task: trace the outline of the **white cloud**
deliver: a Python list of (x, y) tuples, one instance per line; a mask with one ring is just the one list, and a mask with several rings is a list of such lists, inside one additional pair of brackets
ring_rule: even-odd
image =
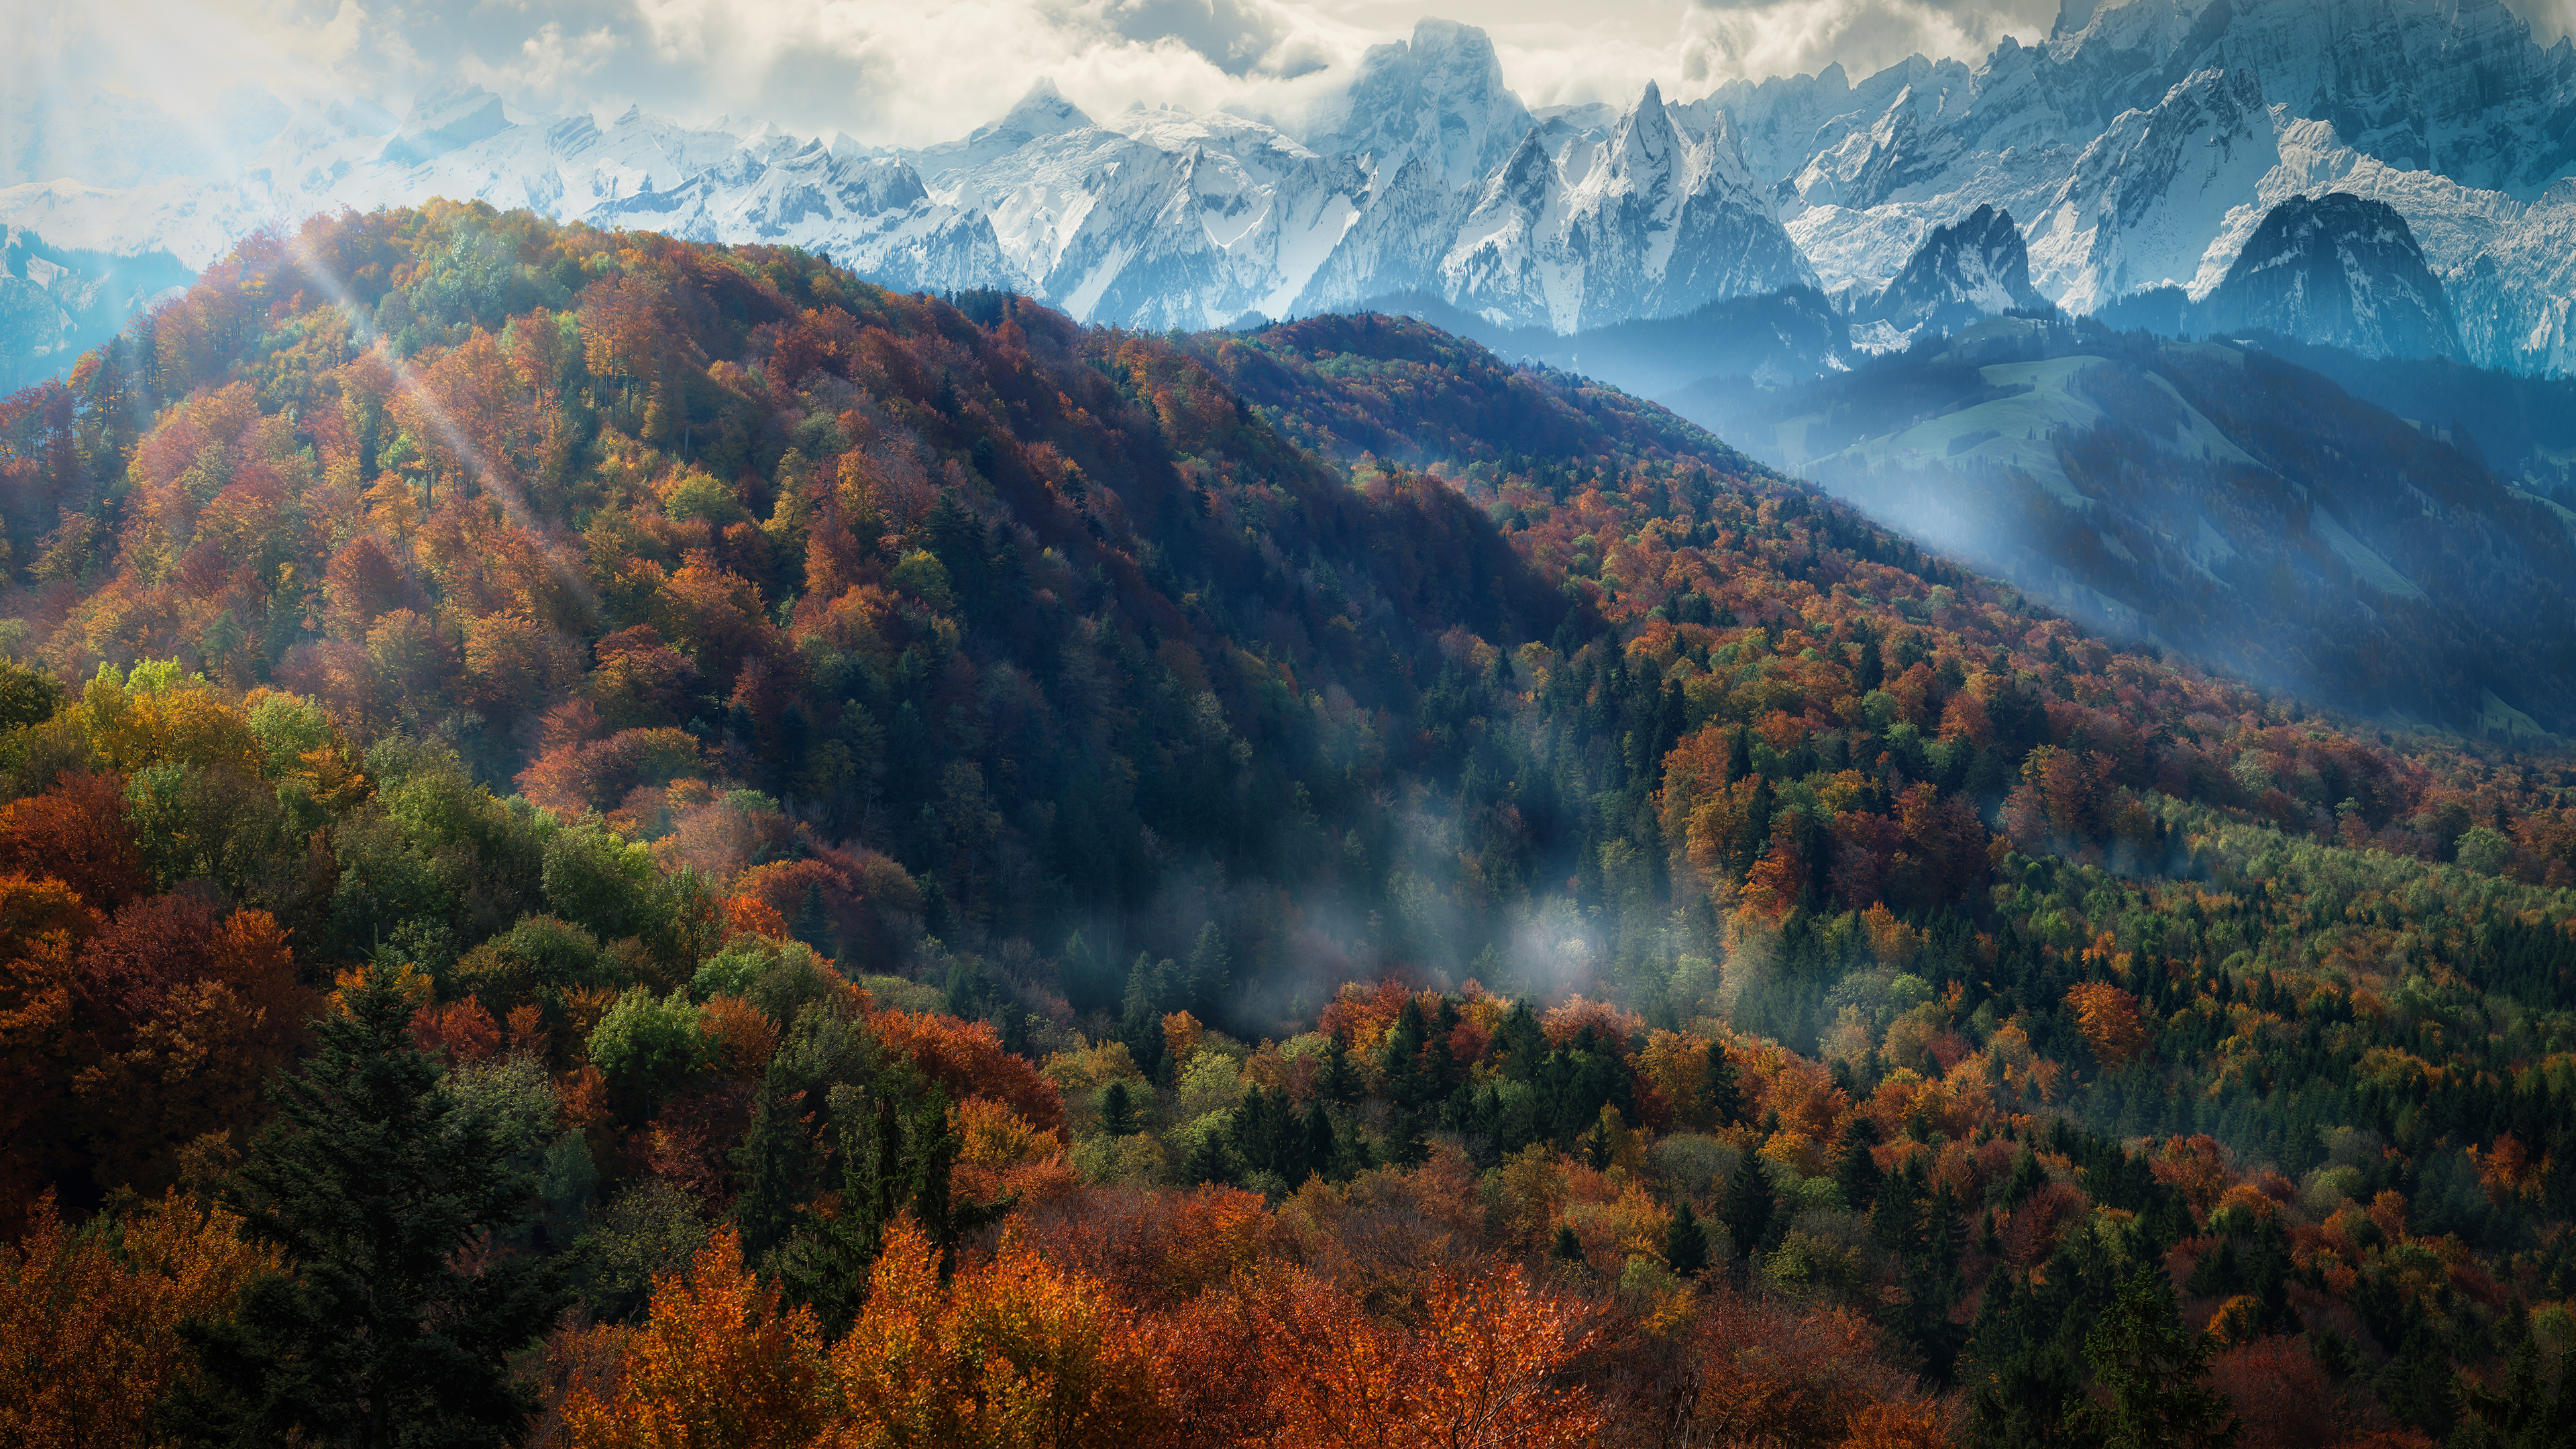
[(881, 141), (915, 144), (953, 137), (997, 115), (1041, 76), (1052, 76), (1070, 99), (1098, 113), (1140, 101), (1210, 108), (1275, 88), (1356, 55), (1370, 37), (1305, 9), (1265, 0), (937, 0), (910, 9), (853, 0), (785, 0), (749, 7), (732, 0), (634, 0), (637, 63), (612, 65), (605, 77), (649, 82), (671, 110), (760, 114), (797, 131), (835, 129)]
[(1944, 3), (1940, 0), (1699, 0), (1684, 21), (1681, 46), (1682, 76), (1697, 90), (1728, 80), (1814, 72), (1838, 60), (1855, 80), (1914, 54), (1975, 62), (2008, 34), (2027, 41), (2046, 36), (2058, 12), (2057, 0), (1981, 0), (1977, 3)]
[[(802, 134), (836, 131), (879, 143), (918, 144), (955, 137), (995, 117), (1042, 75), (1095, 115), (1143, 102), (1286, 116), (1344, 77), (1368, 45), (1404, 34), (1426, 14), (1471, 19), (1493, 34), (1508, 82), (1533, 106), (1590, 100), (1630, 101), (1649, 76), (1683, 99), (1733, 78), (1811, 71), (1838, 60), (1857, 77), (1912, 53), (1975, 60), (2007, 33), (2031, 40), (2047, 34), (2059, 0), (1479, 0), (1084, 0), (273, 0), (11, 0), (11, 45), (0, 53), (0, 168), (23, 175), (66, 150), (61, 119), (95, 109), (103, 92), (195, 117), (221, 116), (225, 95), (249, 84), (285, 100), (361, 96), (400, 110), (419, 91), (467, 79), (531, 110), (616, 113), (632, 102), (689, 121), (756, 116)], [(2576, 0), (2508, 0), (2547, 44), (2576, 25)], [(236, 147), (244, 123), (196, 121), (186, 147)]]
[(475, 55), (466, 56), (460, 66), (464, 78), (525, 104), (550, 106), (584, 103), (584, 83), (601, 71), (627, 42), (605, 25), (568, 37), (561, 24), (550, 20), (521, 44), (517, 59), (496, 66)]
[(2545, 45), (2576, 32), (2576, 0), (2505, 0), (2508, 6), (2530, 23), (2535, 38)]

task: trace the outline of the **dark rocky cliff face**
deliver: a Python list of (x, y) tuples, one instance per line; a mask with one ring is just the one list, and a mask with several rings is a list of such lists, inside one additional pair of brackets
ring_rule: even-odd
[(1986, 317), (2017, 309), (2034, 310), (2049, 305), (2031, 285), (2028, 254), (2023, 238), (2010, 213), (1983, 204), (1961, 222), (1934, 229), (1861, 320), (1884, 320), (1908, 332), (1927, 323), (1951, 332)]
[(2385, 203), (2339, 192), (2315, 198), (2293, 198), (2272, 209), (2204, 307), (2205, 324), (2211, 331), (2262, 330), (2349, 349), (2367, 356), (2457, 358), (2460, 349), (2454, 313), (2404, 218)]

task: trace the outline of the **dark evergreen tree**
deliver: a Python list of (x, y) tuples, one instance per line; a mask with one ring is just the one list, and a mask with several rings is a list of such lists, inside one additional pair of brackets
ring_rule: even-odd
[(2085, 1339), (2097, 1386), (2108, 1394), (2108, 1402), (2087, 1401), (2071, 1416), (2077, 1429), (2108, 1449), (2213, 1449), (2233, 1443), (2237, 1425), (2224, 1397), (2204, 1381), (2208, 1354), (2206, 1342), (2179, 1322), (2170, 1283), (2160, 1270), (2149, 1266), (2131, 1275)]
[(2081, 1425), (2069, 1425), (2068, 1414), (2083, 1402), (2083, 1378), (2076, 1357), (2056, 1342), (2023, 1343), (1995, 1359), (1980, 1358), (1983, 1376), (1972, 1379), (1967, 1401), (1975, 1442), (1998, 1449), (2043, 1449), (2047, 1446), (2089, 1444)]
[(1328, 1174), (1334, 1181), (1345, 1182), (1376, 1167), (1379, 1163), (1370, 1142), (1354, 1122), (1345, 1126), (1337, 1135), (1332, 1165)]
[(1667, 1231), (1664, 1253), (1668, 1267), (1677, 1275), (1687, 1278), (1695, 1276), (1708, 1265), (1710, 1247), (1706, 1231), (1686, 1197), (1677, 1207)]
[(1776, 1210), (1775, 1192), (1756, 1152), (1744, 1151), (1730, 1176), (1717, 1215), (1728, 1231), (1737, 1258), (1748, 1261), (1760, 1248), (1771, 1227)]
[(1737, 1071), (1722, 1043), (1712, 1042), (1707, 1048), (1706, 1069), (1701, 1088), (1701, 1109), (1712, 1126), (1722, 1128), (1736, 1124), (1742, 1118), (1743, 1104)]
[(1961, 1208), (1947, 1183), (1940, 1186), (1925, 1204), (1919, 1228), (1900, 1249), (1902, 1262), (1901, 1281), (1905, 1296), (1894, 1325), (1900, 1338), (1912, 1346), (1929, 1381), (1945, 1386), (1950, 1382), (1965, 1335), (1961, 1326), (1951, 1322), (1951, 1311), (1966, 1289), (1959, 1270), (1962, 1253)]
[(1435, 1016), (1430, 1020), (1422, 1056), (1423, 1078), (1420, 1089), (1426, 1103), (1448, 1099), (1465, 1080), (1467, 1064), (1457, 1061), (1451, 1049), (1452, 1035), (1461, 1020), (1456, 1004), (1444, 996)]
[(1399, 1109), (1390, 1123), (1385, 1156), (1390, 1163), (1403, 1167), (1418, 1166), (1429, 1158), (1429, 1148), (1424, 1125), (1419, 1115), (1410, 1111)]
[(1226, 940), (1214, 921), (1203, 924), (1187, 963), (1187, 996), (1203, 1010), (1222, 1006), (1232, 1000), (1231, 985), (1232, 959)]
[(1364, 1081), (1356, 1065), (1350, 1059), (1347, 1035), (1337, 1031), (1330, 1040), (1323, 1065), (1316, 1078), (1316, 1089), (1323, 1100), (1346, 1105), (1359, 1099), (1364, 1089)]
[(1014, 1205), (1009, 1197), (995, 1203), (958, 1205), (952, 1201), (951, 1184), (958, 1146), (945, 1095), (934, 1089), (904, 1101), (905, 1082), (880, 1079), (869, 1091), (847, 1086), (833, 1091), (832, 1109), (840, 1124), (842, 1179), (837, 1211), (827, 1215), (809, 1209), (796, 1237), (779, 1253), (779, 1271), (792, 1298), (813, 1305), (828, 1334), (844, 1332), (862, 1306), (867, 1278), (887, 1230), (899, 1216), (908, 1212), (938, 1249), (942, 1277), (953, 1271), (956, 1248), (968, 1234), (998, 1219)]
[(1235, 1179), (1234, 1165), (1221, 1133), (1216, 1131), (1201, 1132), (1185, 1156), (1180, 1176), (1183, 1185), (1192, 1186), (1207, 1183), (1231, 1184)]
[(318, 1051), (306, 1068), (277, 1087), (279, 1120), (260, 1135), (225, 1194), (251, 1236), (279, 1248), (294, 1267), (251, 1284), (230, 1318), (184, 1325), (203, 1370), (168, 1405), (168, 1427), (184, 1440), (225, 1445), (292, 1442), (373, 1449), (504, 1444), (516, 1441), (534, 1398), (506, 1361), (546, 1332), (567, 1299), (554, 1266), (518, 1257), (470, 1270), (461, 1252), (485, 1233), (502, 1233), (526, 1212), (534, 1185), (508, 1169), (488, 1125), (442, 1089), (440, 1064), (411, 1046), (409, 1028), (415, 1004), (385, 967), (375, 967), (344, 995), (346, 1009), (317, 1023)]
[(1112, 1137), (1125, 1137), (1137, 1132), (1137, 1116), (1130, 1087), (1124, 1080), (1113, 1080), (1101, 1090), (1099, 1105), (1101, 1132)]
[(1334, 1164), (1336, 1146), (1330, 1119), (1318, 1103), (1303, 1117), (1296, 1113), (1287, 1090), (1270, 1091), (1255, 1085), (1231, 1114), (1227, 1135), (1235, 1155), (1249, 1170), (1273, 1174), (1291, 1191), (1316, 1172), (1329, 1170)]
[(1924, 1198), (1924, 1178), (1921, 1163), (1922, 1153), (1909, 1156), (1900, 1170), (1886, 1176), (1871, 1207), (1870, 1240), (1882, 1248), (1904, 1251), (1916, 1242), (1922, 1226)]
[(1512, 1080), (1529, 1081), (1537, 1076), (1548, 1054), (1548, 1048), (1543, 1029), (1529, 1000), (1517, 1000), (1503, 1019), (1497, 1035), (1497, 1046), (1503, 1058), (1503, 1073)]
[(2568, 1449), (2576, 1444), (2576, 1351), (2560, 1350), (2554, 1394), (2543, 1389), (2539, 1345), (2526, 1331), (2512, 1350), (2503, 1383), (2493, 1388), (2466, 1374), (2459, 1378), (2458, 1398), (2462, 1421), (2448, 1442), (2464, 1449)]
[(828, 1111), (830, 1087), (859, 1069), (865, 1046), (857, 1025), (835, 1011), (802, 1009), (765, 1068), (749, 1132), (734, 1157), (744, 1176), (744, 1189), (735, 1206), (735, 1220), (743, 1234), (746, 1255), (757, 1263), (786, 1242), (796, 1227), (800, 1205), (811, 1199), (819, 1166), (810, 1124)]
[(1303, 1149), (1300, 1157), (1307, 1173), (1331, 1176), (1336, 1165), (1338, 1142), (1333, 1122), (1321, 1099), (1310, 1104), (1302, 1124)]
[(1386, 1093), (1400, 1108), (1419, 1108), (1436, 1090), (1437, 1084), (1428, 1079), (1423, 1069), (1422, 1054), (1431, 1033), (1417, 998), (1408, 997), (1382, 1051)]
[(2457, 1418), (2453, 1391), (2456, 1375), (2450, 1354), (2434, 1327), (2419, 1315), (2403, 1339), (2399, 1350), (2377, 1374), (2372, 1383), (2391, 1412), (2404, 1424), (2441, 1440), (2449, 1437)]
[(1856, 1118), (1847, 1136), (1846, 1146), (1836, 1168), (1835, 1181), (1845, 1203), (1852, 1211), (1867, 1211), (1876, 1201), (1883, 1177), (1871, 1148), (1876, 1133), (1865, 1118)]
[(2007, 1207), (2017, 1207), (2049, 1182), (2048, 1174), (2032, 1150), (2026, 1144), (2017, 1157), (2012, 1174), (2005, 1188), (2004, 1200)]
[(1606, 1120), (1596, 1117), (1593, 1126), (1583, 1139), (1585, 1161), (1596, 1171), (1605, 1171), (1610, 1167), (1613, 1157), (1613, 1143)]

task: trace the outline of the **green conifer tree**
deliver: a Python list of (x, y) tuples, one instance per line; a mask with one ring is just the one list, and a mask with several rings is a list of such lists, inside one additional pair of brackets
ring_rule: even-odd
[(1103, 1133), (1112, 1137), (1125, 1137), (1137, 1132), (1137, 1116), (1129, 1085), (1123, 1079), (1110, 1081), (1101, 1091), (1099, 1105), (1100, 1122)]
[(1378, 1166), (1377, 1156), (1367, 1137), (1353, 1121), (1338, 1134), (1330, 1177), (1337, 1182), (1345, 1182)]
[(1748, 1260), (1755, 1254), (1771, 1226), (1777, 1208), (1773, 1188), (1756, 1152), (1742, 1153), (1728, 1182), (1718, 1213), (1719, 1221), (1726, 1227), (1737, 1257)]
[(1503, 1058), (1503, 1074), (1512, 1080), (1527, 1081), (1535, 1077), (1549, 1052), (1543, 1029), (1530, 1003), (1523, 999), (1516, 1002), (1504, 1019), (1498, 1033), (1498, 1046)]
[(1710, 1246), (1706, 1232), (1689, 1201), (1685, 1198), (1677, 1207), (1666, 1234), (1664, 1255), (1668, 1266), (1675, 1274), (1687, 1278), (1695, 1276), (1707, 1266)]
[(1334, 1103), (1346, 1104), (1356, 1101), (1363, 1093), (1365, 1084), (1356, 1065), (1351, 1060), (1346, 1032), (1337, 1031), (1330, 1040), (1323, 1065), (1316, 1078), (1316, 1088), (1321, 1098)]
[(953, 1271), (956, 1249), (966, 1236), (1004, 1215), (1014, 1202), (956, 1205), (950, 1186), (958, 1149), (945, 1094), (934, 1089), (909, 1103), (899, 1099), (900, 1085), (881, 1080), (868, 1090), (846, 1085), (831, 1091), (831, 1109), (840, 1123), (842, 1178), (838, 1211), (828, 1215), (809, 1210), (797, 1236), (779, 1253), (778, 1270), (792, 1298), (813, 1305), (828, 1334), (844, 1332), (863, 1304), (867, 1279), (889, 1225), (908, 1212), (939, 1251), (942, 1277)]
[(1707, 1049), (1706, 1068), (1700, 1092), (1700, 1107), (1710, 1126), (1718, 1128), (1729, 1127), (1742, 1119), (1743, 1104), (1737, 1071), (1722, 1043), (1712, 1042)]
[(1200, 1133), (1185, 1156), (1180, 1176), (1183, 1185), (1194, 1186), (1207, 1183), (1230, 1184), (1235, 1181), (1235, 1167), (1220, 1131), (1209, 1130)]
[(1429, 1148), (1422, 1119), (1415, 1112), (1399, 1109), (1392, 1119), (1387, 1139), (1386, 1157), (1394, 1165), (1406, 1167), (1418, 1166), (1429, 1158)]
[(1214, 921), (1203, 924), (1188, 960), (1186, 990), (1193, 1003), (1205, 1007), (1222, 1005), (1231, 999), (1231, 954), (1223, 934)]
[(1585, 1160), (1595, 1171), (1605, 1171), (1612, 1165), (1613, 1145), (1605, 1119), (1596, 1118), (1591, 1129), (1583, 1139)]
[(1417, 999), (1408, 998), (1387, 1038), (1383, 1051), (1386, 1092), (1401, 1109), (1420, 1106), (1431, 1085), (1422, 1069), (1422, 1050), (1429, 1038), (1429, 1029)]
[(2071, 1427), (2109, 1449), (2215, 1449), (2233, 1443), (2237, 1425), (2224, 1397), (2204, 1381), (2208, 1352), (2205, 1341), (2180, 1323), (2169, 1281), (2159, 1269), (2148, 1266), (2124, 1281), (2113, 1304), (2102, 1314), (2085, 1340), (2098, 1387), (2108, 1393), (2109, 1403), (2086, 1402), (2070, 1416)]
[(1836, 1168), (1835, 1181), (1846, 1206), (1856, 1212), (1866, 1212), (1876, 1200), (1883, 1177), (1872, 1151), (1872, 1140), (1876, 1134), (1868, 1126), (1866, 1119), (1856, 1119), (1847, 1136), (1846, 1145)]
[(2026, 1144), (2017, 1157), (2012, 1174), (2006, 1186), (2004, 1199), (2007, 1207), (2017, 1207), (2049, 1182), (2048, 1174), (2034, 1153)]
[(1586, 1261), (1579, 1239), (1571, 1226), (1567, 1224), (1559, 1224), (1553, 1236), (1552, 1253), (1557, 1259), (1575, 1264), (1582, 1264)]
[(213, 1444), (296, 1442), (335, 1446), (486, 1445), (511, 1441), (534, 1403), (506, 1361), (548, 1330), (567, 1299), (554, 1266), (520, 1257), (469, 1269), (460, 1252), (484, 1234), (504, 1231), (527, 1210), (533, 1185), (511, 1170), (487, 1123), (443, 1089), (441, 1065), (413, 1047), (408, 1036), (414, 1004), (386, 967), (375, 967), (345, 995), (346, 1010), (316, 1024), (319, 1049), (306, 1068), (277, 1087), (280, 1119), (260, 1135), (225, 1194), (250, 1236), (281, 1249), (294, 1268), (253, 1283), (230, 1318), (185, 1326), (203, 1369), (167, 1405), (167, 1426), (185, 1441)]
[(1909, 1250), (1918, 1242), (1922, 1226), (1925, 1191), (1921, 1154), (1914, 1154), (1895, 1173), (1885, 1176), (1870, 1210), (1870, 1240), (1879, 1247), (1901, 1251)]
[(1308, 1173), (1331, 1176), (1337, 1159), (1337, 1138), (1333, 1122), (1322, 1101), (1311, 1102), (1302, 1124), (1303, 1144), (1303, 1163)]

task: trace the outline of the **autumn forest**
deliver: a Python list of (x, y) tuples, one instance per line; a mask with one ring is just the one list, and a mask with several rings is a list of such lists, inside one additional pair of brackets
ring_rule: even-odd
[(2348, 716), (2082, 629), (1651, 405), (1393, 316), (1320, 317), (1232, 334), (1093, 330), (1012, 294), (890, 294), (800, 250), (700, 245), (437, 202), (258, 237), (68, 373), (0, 402), (0, 1442), (33, 1446), (1721, 1446), (2567, 1447), (2576, 1433), (2576, 753)]

